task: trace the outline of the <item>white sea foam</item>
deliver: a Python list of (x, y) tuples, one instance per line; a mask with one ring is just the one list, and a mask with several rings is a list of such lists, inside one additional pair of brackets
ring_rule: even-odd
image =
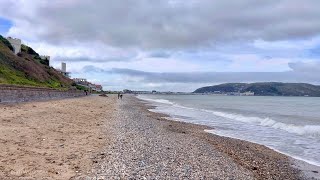
[(279, 122), (270, 118), (264, 118), (256, 117), (244, 116), (240, 114), (236, 114), (207, 110), (202, 110), (208, 112), (209, 112), (215, 115), (233, 120), (239, 121), (247, 123), (254, 123), (258, 124), (262, 126), (272, 127), (272, 128), (284, 130), (288, 132), (297, 134), (302, 135), (306, 134), (313, 135), (320, 135), (320, 126), (314, 125), (309, 125), (301, 126)]
[[(319, 157), (320, 151), (319, 146), (320, 128), (319, 124), (312, 125), (307, 123), (308, 121), (304, 122), (303, 115), (300, 123), (296, 118), (292, 120), (284, 118), (273, 113), (273, 109), (268, 109), (261, 111), (256, 108), (252, 108), (254, 112), (264, 112), (248, 115), (245, 108), (242, 114), (241, 111), (233, 112), (231, 106), (229, 111), (218, 110), (216, 104), (221, 103), (222, 107), (225, 106), (224, 101), (214, 102), (212, 97), (205, 97), (209, 100), (201, 99), (206, 96), (198, 97), (200, 101), (195, 101), (195, 96), (191, 96), (193, 101), (188, 101), (189, 97), (179, 96), (174, 96), (175, 99), (171, 99), (170, 95), (168, 101), (165, 96), (141, 96), (138, 98), (148, 101), (157, 106), (157, 108), (150, 111), (165, 113), (171, 115), (171, 120), (182, 121), (216, 126), (215, 133), (219, 135), (232, 137), (250, 141), (256, 143), (265, 145), (277, 151), (281, 152), (297, 159), (299, 159), (315, 165), (320, 165), (320, 161)], [(304, 112), (307, 116), (310, 115), (314, 116), (312, 109), (306, 109), (307, 111), (299, 106), (298, 105), (294, 111)], [(270, 111), (270, 117), (264, 117), (259, 114), (265, 114), (269, 115)], [(286, 108), (284, 114), (288, 112)], [(281, 106), (277, 106), (274, 104), (276, 107), (281, 108)], [(283, 112), (279, 111), (277, 112), (280, 114)], [(209, 107), (207, 108), (200, 109), (203, 107)], [(215, 103), (210, 104), (211, 101)]]
[(254, 123), (262, 126), (271, 127), (276, 129), (280, 129), (288, 132), (293, 133), (300, 135), (306, 135), (304, 134), (313, 135), (320, 135), (320, 126), (314, 125), (297, 126), (297, 125), (282, 123), (270, 118), (264, 118), (258, 117), (246, 116), (239, 114), (229, 113), (218, 111), (208, 110), (204, 109), (200, 109), (188, 107), (177, 104), (165, 99), (151, 99), (143, 97), (138, 97), (144, 100), (160, 103), (169, 105), (173, 105), (174, 107), (187, 109), (190, 110), (202, 111), (203, 112), (211, 113), (216, 116), (227, 118), (233, 120), (240, 121), (246, 123)]
[(143, 100), (154, 102), (165, 104), (173, 105), (174, 103), (168, 100), (164, 99), (152, 99), (140, 96), (137, 97)]
[[(264, 112), (248, 115), (246, 109), (242, 108), (237, 109), (235, 113), (230, 106), (230, 110), (225, 111), (215, 108), (217, 103), (221, 103), (221, 107), (225, 109), (225, 107), (222, 107), (230, 104), (224, 104), (225, 100), (217, 102), (213, 101), (218, 99), (211, 97), (199, 96), (200, 101), (195, 101), (196, 96), (192, 96), (192, 102), (187, 99), (191, 97), (176, 96), (172, 100), (170, 95), (168, 98), (171, 99), (167, 100), (165, 96), (141, 96), (138, 98), (148, 101), (157, 106), (157, 108), (150, 111), (165, 113), (171, 115), (171, 120), (182, 121), (207, 125), (212, 125), (218, 127), (210, 133), (213, 133), (234, 138), (238, 138), (256, 143), (265, 145), (275, 150), (283, 153), (300, 160), (319, 166), (320, 164), (320, 160), (319, 156), (320, 152), (319, 146), (320, 142), (320, 125), (318, 124), (312, 125), (307, 123), (311, 121), (304, 121), (304, 117), (308, 118), (308, 114), (314, 117), (314, 110), (310, 109), (305, 109), (297, 105), (294, 110), (306, 114), (306, 116), (301, 116), (301, 120), (300, 122), (296, 116), (292, 120), (284, 118), (273, 113), (273, 109), (260, 110), (258, 109), (260, 104), (257, 104), (258, 107), (254, 107), (252, 112)], [(284, 109), (284, 115), (289, 112), (288, 109)], [(275, 108), (283, 108), (274, 104), (270, 104), (276, 106)], [(266, 118), (259, 114), (267, 114)], [(281, 109), (277, 112), (281, 115)], [(208, 102), (207, 100), (202, 97), (208, 98)], [(203, 107), (209, 107), (207, 108), (200, 109)], [(245, 110), (241, 113), (241, 109)], [(215, 103), (210, 104), (211, 101)], [(295, 113), (290, 113), (294, 115)]]
[[(271, 146), (265, 145), (269, 148), (275, 151), (291, 157), (297, 160), (303, 161), (313, 165), (318, 166), (320, 167), (320, 163), (315, 161), (310, 160), (294, 155), (293, 154), (278, 150), (278, 149)], [(205, 132), (215, 134), (220, 136), (229, 137), (236, 139), (240, 139), (239, 138), (232, 136), (225, 135), (218, 133), (214, 130), (210, 129), (206, 129), (208, 130), (204, 130)], [(260, 142), (256, 141), (252, 142), (254, 143), (261, 144)]]

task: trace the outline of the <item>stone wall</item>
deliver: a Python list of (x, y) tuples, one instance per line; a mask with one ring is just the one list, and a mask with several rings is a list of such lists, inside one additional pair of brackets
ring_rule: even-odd
[(86, 94), (85, 92), (81, 91), (71, 90), (67, 91), (57, 90), (46, 88), (26, 87), (17, 86), (5, 85), (0, 85), (0, 103), (15, 102), (24, 102), (31, 101), (44, 100), (57, 99), (75, 97), (85, 96)]

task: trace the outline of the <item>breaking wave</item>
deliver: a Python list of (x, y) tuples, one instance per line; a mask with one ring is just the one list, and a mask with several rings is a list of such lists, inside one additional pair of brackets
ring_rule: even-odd
[(281, 122), (277, 122), (277, 121), (270, 118), (251, 117), (245, 116), (238, 114), (234, 114), (216, 111), (206, 110), (201, 109), (203, 110), (201, 111), (209, 112), (215, 115), (233, 120), (239, 121), (247, 123), (253, 123), (258, 124), (262, 126), (272, 127), (272, 128), (284, 130), (288, 132), (297, 134), (302, 135), (306, 134), (313, 135), (320, 135), (320, 126), (314, 125), (297, 126), (297, 125), (283, 123)]
[[(212, 125), (218, 127), (214, 130), (207, 130), (207, 132), (229, 137), (241, 139), (256, 143), (265, 145), (279, 152), (281, 152), (296, 159), (302, 160), (311, 164), (318, 166), (320, 165), (320, 160), (319, 156), (320, 152), (319, 146), (320, 142), (320, 124), (315, 125), (307, 124), (308, 121), (304, 122), (302, 116), (300, 124), (293, 124), (298, 121), (298, 117), (293, 117), (292, 121), (287, 122), (287, 118), (283, 119), (279, 116), (272, 114), (272, 110), (269, 115), (267, 110), (260, 114), (266, 114), (267, 116), (260, 115), (259, 113), (255, 114), (246, 114), (247, 110), (234, 112), (217, 109), (213, 104), (212, 108), (210, 103), (202, 104), (204, 95), (200, 97), (198, 102), (194, 98), (190, 101), (176, 97), (177, 99), (168, 100), (157, 97), (157, 98), (138, 96), (138, 98), (148, 101), (157, 106), (157, 108), (150, 111), (165, 113), (171, 115), (169, 119), (177, 121), (184, 121), (192, 123), (197, 123), (205, 125)], [(295, 109), (302, 113), (304, 109), (299, 106)], [(253, 112), (258, 112), (256, 107)], [(239, 136), (239, 132), (245, 132), (243, 133)], [(207, 100), (212, 100), (209, 96)], [(204, 106), (209, 108), (203, 108)], [(319, 121), (315, 121), (316, 124)]]
[(232, 120), (239, 121), (246, 123), (252, 123), (264, 126), (282, 130), (300, 135), (320, 135), (320, 126), (318, 125), (309, 125), (301, 126), (279, 122), (275, 120), (270, 118), (265, 118), (248, 116), (240, 115), (242, 114), (229, 113), (204, 109), (200, 109), (188, 107), (177, 104), (165, 99), (151, 99), (143, 97), (139, 97), (140, 99), (148, 101), (155, 102), (168, 105), (171, 105), (177, 108), (181, 108), (196, 111), (200, 111), (210, 113), (214, 115)]
[(173, 105), (174, 103), (168, 100), (164, 99), (152, 99), (139, 96), (137, 97), (143, 100), (154, 102), (165, 104)]

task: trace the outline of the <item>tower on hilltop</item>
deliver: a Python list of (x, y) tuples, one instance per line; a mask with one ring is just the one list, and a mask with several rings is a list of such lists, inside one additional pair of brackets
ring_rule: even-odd
[(9, 37), (7, 39), (13, 47), (14, 48), (14, 52), (16, 55), (21, 52), (21, 39)]

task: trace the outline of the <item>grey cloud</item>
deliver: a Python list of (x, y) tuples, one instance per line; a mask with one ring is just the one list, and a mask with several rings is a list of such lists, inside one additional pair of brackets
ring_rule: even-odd
[(106, 75), (111, 74), (117, 74), (121, 76), (126, 76), (132, 78), (139, 78), (140, 83), (204, 83), (215, 83), (238, 82), (272, 82), (276, 81), (287, 82), (304, 82), (311, 83), (320, 84), (320, 71), (316, 73), (310, 72), (297, 72), (293, 71), (281, 72), (192, 72), (170, 73), (172, 72), (164, 73), (148, 72), (129, 69), (122, 69), (116, 68), (109, 70), (105, 70), (97, 67), (91, 66), (85, 66), (82, 71), (88, 73), (101, 73)]
[(293, 63), (289, 63), (288, 65), (293, 71), (300, 72), (312, 72), (316, 74), (316, 73), (319, 74), (320, 72), (320, 62), (313, 62), (309, 63), (303, 62), (297, 62)]
[(87, 66), (86, 66), (82, 68), (82, 72), (87, 73), (93, 73), (91, 72), (98, 73), (107, 73), (110, 71), (106, 71), (101, 68), (98, 68), (94, 66), (90, 65), (89, 65)]
[(103, 77), (103, 83), (101, 82), (107, 89), (112, 89), (121, 90), (127, 88), (127, 89), (144, 90), (151, 90), (155, 89), (163, 91), (183, 91), (190, 92), (200, 87), (216, 84), (232, 82), (273, 82), (277, 81), (286, 82), (299, 82), (316, 84), (320, 84), (320, 72), (305, 71), (304, 72), (298, 71), (276, 72), (188, 72), (174, 73), (170, 72), (166, 73), (148, 72), (129, 69), (121, 69), (117, 68), (109, 69), (105, 69), (93, 66), (86, 66), (78, 73), (83, 73), (87, 75), (94, 74), (100, 77)]
[(151, 53), (150, 52), (149, 57), (158, 58), (167, 58), (171, 57), (171, 54), (167, 52), (160, 51), (156, 51)]
[(90, 62), (94, 63), (105, 62), (111, 62), (115, 61), (116, 62), (125, 62), (132, 61), (134, 58), (134, 56), (130, 57), (131, 56), (125, 57), (108, 57), (95, 58), (83, 56), (84, 57), (70, 57), (56, 56), (55, 59), (56, 61), (71, 62)]
[(179, 83), (215, 83), (238, 82), (269, 82), (273, 81), (290, 82), (307, 82), (320, 84), (320, 73), (304, 73), (291, 71), (285, 72), (193, 72), (187, 73), (189, 72), (181, 73), (162, 73), (146, 72), (127, 69), (113, 69), (112, 72), (114, 73), (126, 75), (134, 77), (140, 77), (144, 79), (144, 81), (158, 83), (162, 82)]
[[(43, 1), (33, 2), (31, 11), (20, 5), (20, 1), (0, 2), (0, 14), (13, 18), (17, 27), (51, 43), (90, 42), (98, 41), (109, 45), (121, 47), (158, 48), (180, 48), (200, 46), (204, 46), (209, 44), (230, 41), (261, 39), (270, 40), (279, 40), (295, 38), (306, 38), (320, 34), (320, 0), (270, 0), (266, 1), (248, 0), (230, 0), (226, 1), (216, 0), (187, 1), (181, 0), (166, 0), (160, 1), (138, 0), (120, 0), (97, 1), (93, 3), (89, 0), (79, 0), (77, 1)], [(25, 29), (31, 25), (42, 29), (34, 28)]]

